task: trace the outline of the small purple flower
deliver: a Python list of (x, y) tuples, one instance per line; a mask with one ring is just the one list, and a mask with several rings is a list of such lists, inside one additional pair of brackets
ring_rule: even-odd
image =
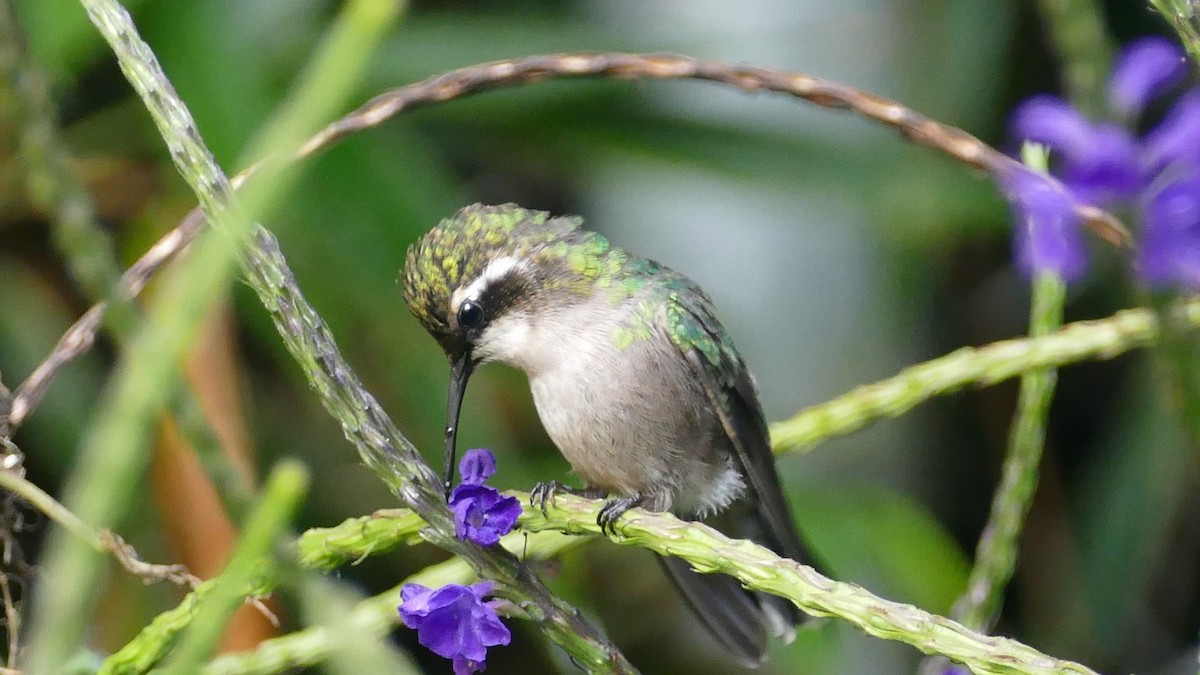
[(1131, 42), (1119, 56), (1110, 78), (1108, 93), (1111, 106), (1120, 114), (1128, 116), (1140, 113), (1148, 102), (1180, 83), (1186, 75), (1187, 67), (1183, 51), (1178, 45), (1162, 38), (1150, 37)]
[(405, 584), (401, 590), (402, 602), (398, 609), (405, 625), (417, 631), (419, 643), (440, 656), (452, 660), (455, 675), (467, 675), (484, 669), (487, 647), (510, 644), (511, 632), (500, 620), (495, 611), (496, 601), (485, 601), (485, 596), (491, 592), (492, 584), (486, 581), (467, 586), (452, 583), (436, 590), (414, 583)]
[[(1068, 192), (1064, 195), (1053, 182), (1018, 171), (1003, 177), (1005, 191), (1022, 223), (1016, 235), (1017, 259), (1025, 271), (1051, 270), (1068, 279), (1083, 272), (1084, 250), (1076, 216), (1067, 213), (1068, 205), (1082, 202), (1107, 206), (1122, 204), (1133, 206), (1142, 227), (1142, 245), (1137, 272), (1148, 286), (1200, 288), (1200, 203), (1195, 191), (1200, 184), (1200, 91), (1192, 90), (1182, 95), (1160, 124), (1140, 139), (1127, 129), (1112, 123), (1090, 121), (1066, 102), (1050, 95), (1029, 98), (1014, 113), (1012, 124), (1014, 136), (1051, 146), (1058, 163), (1056, 174)], [(1110, 107), (1131, 124), (1150, 101), (1180, 83), (1188, 70), (1180, 47), (1162, 38), (1146, 38), (1130, 44), (1118, 58), (1109, 82)]]
[(1022, 168), (1013, 171), (1004, 181), (1004, 188), (1019, 217), (1019, 223), (1016, 235), (1017, 259), (1019, 266), (1029, 274), (1039, 271), (1051, 271), (1068, 281), (1078, 278), (1085, 269), (1084, 245), (1072, 198), (1069, 193), (1040, 174)]
[(484, 546), (495, 545), (501, 537), (513, 529), (522, 511), (519, 499), (501, 494), (498, 490), (484, 484), (495, 471), (495, 459), (491, 452), (485, 449), (475, 449), (465, 454), (459, 466), (463, 482), (452, 491), (448, 506), (453, 510), (457, 537)]
[(459, 467), (462, 483), (468, 485), (483, 485), (496, 469), (496, 463), (493, 454), (488, 449), (473, 449), (466, 453), (460, 463)]
[(1200, 176), (1192, 176), (1187, 179), (1169, 184), (1156, 194), (1145, 207), (1142, 219), (1147, 225), (1138, 255), (1139, 271), (1145, 282), (1153, 287), (1178, 287), (1194, 290), (1200, 289)]

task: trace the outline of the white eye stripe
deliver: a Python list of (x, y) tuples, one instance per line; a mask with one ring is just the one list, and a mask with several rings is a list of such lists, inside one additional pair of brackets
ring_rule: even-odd
[(490, 284), (501, 279), (514, 270), (522, 270), (527, 268), (527, 262), (511, 256), (503, 256), (491, 260), (480, 275), (469, 284), (456, 290), (451, 297), (451, 312), (456, 313), (463, 302), (467, 300), (477, 302), (484, 291)]

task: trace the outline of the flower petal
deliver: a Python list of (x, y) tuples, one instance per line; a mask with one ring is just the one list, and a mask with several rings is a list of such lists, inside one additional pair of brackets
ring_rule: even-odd
[(1051, 147), (1069, 157), (1083, 152), (1091, 141), (1092, 129), (1087, 119), (1067, 102), (1057, 97), (1048, 95), (1038, 95), (1025, 100), (1015, 110), (1011, 119), (1011, 135), (1016, 139), (1034, 141)]
[(484, 581), (470, 586), (450, 584), (435, 590), (416, 584), (407, 584), (401, 589), (402, 603), (399, 610), (407, 626), (417, 630), (418, 642), (443, 658), (452, 659), (456, 673), (471, 673), (484, 669), (487, 647), (510, 644), (511, 632), (500, 620), (491, 602), (484, 600), (492, 587), (491, 581)]
[(1109, 124), (1099, 124), (1091, 127), (1087, 141), (1080, 144), (1071, 155), (1064, 157), (1063, 178), (1077, 199), (1092, 204), (1108, 204), (1115, 200), (1133, 198), (1143, 186), (1139, 157), (1139, 148), (1133, 137), (1123, 128)]
[(429, 611), (429, 600), (434, 590), (416, 583), (407, 583), (401, 589), (402, 602), (399, 608), (399, 613), (406, 626), (410, 628), (417, 628), (421, 620)]
[(449, 505), (455, 515), (456, 537), (488, 547), (496, 544), (502, 536), (512, 530), (521, 512), (520, 502), (516, 498), (503, 495), (497, 490), (488, 486), (464, 484), (456, 487), (452, 493)]
[(1029, 274), (1046, 271), (1055, 273), (1068, 281), (1078, 278), (1086, 268), (1085, 247), (1072, 196), (1059, 185), (1042, 175), (1020, 168), (1009, 173), (1003, 180), (1004, 188), (1018, 218), (1015, 240), (1018, 265)]
[(1146, 135), (1144, 142), (1143, 159), (1143, 170), (1146, 176), (1154, 176), (1172, 164), (1182, 164), (1194, 167), (1200, 166), (1200, 90), (1190, 90), (1180, 97), (1160, 124)]
[(1200, 177), (1193, 175), (1168, 185), (1154, 196), (1146, 205), (1142, 219), (1144, 230), (1142, 244), (1138, 254), (1138, 273), (1146, 284), (1154, 288), (1172, 287), (1193, 290), (1200, 289)]
[(459, 467), (463, 484), (474, 485), (481, 485), (496, 471), (496, 463), (493, 455), (489, 449), (475, 449), (467, 451), (461, 461)]
[(462, 657), (455, 657), (453, 661), (453, 670), (456, 675), (470, 675), (476, 672), (484, 670), (484, 663), (475, 661)]
[(1161, 37), (1148, 37), (1130, 43), (1119, 56), (1110, 77), (1108, 92), (1110, 103), (1121, 115), (1131, 116), (1138, 114), (1154, 98), (1174, 86), (1178, 85), (1186, 75), (1187, 67), (1182, 48), (1173, 42)]

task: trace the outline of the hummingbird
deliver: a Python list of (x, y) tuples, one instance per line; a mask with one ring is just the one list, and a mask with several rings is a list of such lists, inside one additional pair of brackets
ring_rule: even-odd
[[(755, 382), (716, 315), (712, 300), (695, 282), (668, 267), (612, 245), (603, 235), (583, 229), (580, 217), (560, 217), (510, 204), (491, 206), (475, 204), (442, 221), (409, 248), (403, 273), (403, 296), (411, 312), (440, 345), (450, 361), (445, 458), (445, 487), (448, 492), (455, 462), (456, 435), (463, 396), (474, 368), (496, 360), (525, 371), (537, 412), (548, 435), (586, 486), (578, 489), (553, 480), (540, 483), (531, 490), (531, 504), (543, 507), (558, 491), (607, 499), (596, 520), (603, 530), (611, 530), (623, 513), (635, 507), (713, 522), (733, 536), (754, 539), (783, 556), (802, 562), (808, 561), (779, 482)], [(762, 662), (771, 636), (791, 640), (803, 616), (788, 600), (746, 590), (731, 576), (697, 573), (678, 557), (659, 557), (662, 566), (699, 619), (739, 662), (752, 668)]]

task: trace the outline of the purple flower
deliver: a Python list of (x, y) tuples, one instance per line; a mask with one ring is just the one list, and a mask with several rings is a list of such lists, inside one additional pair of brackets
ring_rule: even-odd
[(1154, 287), (1176, 286), (1194, 290), (1200, 289), (1200, 176), (1193, 175), (1186, 179), (1169, 184), (1151, 198), (1145, 208), (1142, 220), (1154, 227), (1147, 227), (1138, 254), (1139, 269), (1144, 282)]
[(502, 536), (513, 529), (522, 511), (519, 500), (514, 497), (506, 496), (484, 483), (495, 472), (495, 459), (491, 452), (485, 449), (476, 449), (466, 453), (459, 465), (462, 483), (451, 492), (449, 506), (453, 510), (457, 537), (484, 546), (495, 545)]
[(1169, 41), (1155, 36), (1131, 42), (1119, 56), (1110, 78), (1108, 93), (1111, 106), (1120, 113), (1127, 116), (1140, 113), (1149, 101), (1180, 83), (1186, 75), (1187, 67), (1182, 48)]
[(452, 583), (436, 590), (414, 583), (405, 584), (401, 590), (402, 602), (398, 608), (405, 625), (417, 631), (419, 643), (442, 657), (453, 660), (455, 675), (467, 675), (484, 669), (487, 647), (510, 644), (511, 632), (498, 618), (494, 606), (496, 601), (485, 601), (485, 597), (492, 590), (492, 583), (486, 581), (467, 586)]
[[(1005, 191), (1023, 225), (1016, 230), (1017, 260), (1026, 271), (1050, 270), (1068, 279), (1083, 273), (1085, 251), (1076, 218), (1068, 207), (1078, 203), (1133, 206), (1141, 225), (1143, 243), (1137, 272), (1148, 285), (1200, 288), (1200, 228), (1195, 191), (1200, 182), (1200, 91), (1192, 90), (1181, 96), (1160, 124), (1140, 139), (1124, 127), (1112, 123), (1091, 121), (1063, 100), (1050, 96), (1034, 96), (1018, 107), (1012, 119), (1013, 136), (1049, 145), (1057, 161), (1056, 175), (1068, 191), (1064, 194), (1053, 182), (1025, 171), (1002, 177)], [(1150, 101), (1180, 83), (1187, 70), (1180, 47), (1162, 38), (1146, 38), (1130, 44), (1118, 58), (1109, 82), (1110, 107), (1131, 124)]]
[(1017, 261), (1021, 268), (1031, 274), (1037, 271), (1051, 271), (1066, 280), (1078, 279), (1085, 267), (1084, 246), (1071, 194), (1041, 175), (1020, 167), (1005, 177), (1004, 187), (1020, 219), (1016, 234)]
[(468, 485), (483, 485), (496, 469), (496, 463), (493, 454), (488, 449), (474, 449), (468, 451), (460, 462), (459, 467), (462, 483)]

